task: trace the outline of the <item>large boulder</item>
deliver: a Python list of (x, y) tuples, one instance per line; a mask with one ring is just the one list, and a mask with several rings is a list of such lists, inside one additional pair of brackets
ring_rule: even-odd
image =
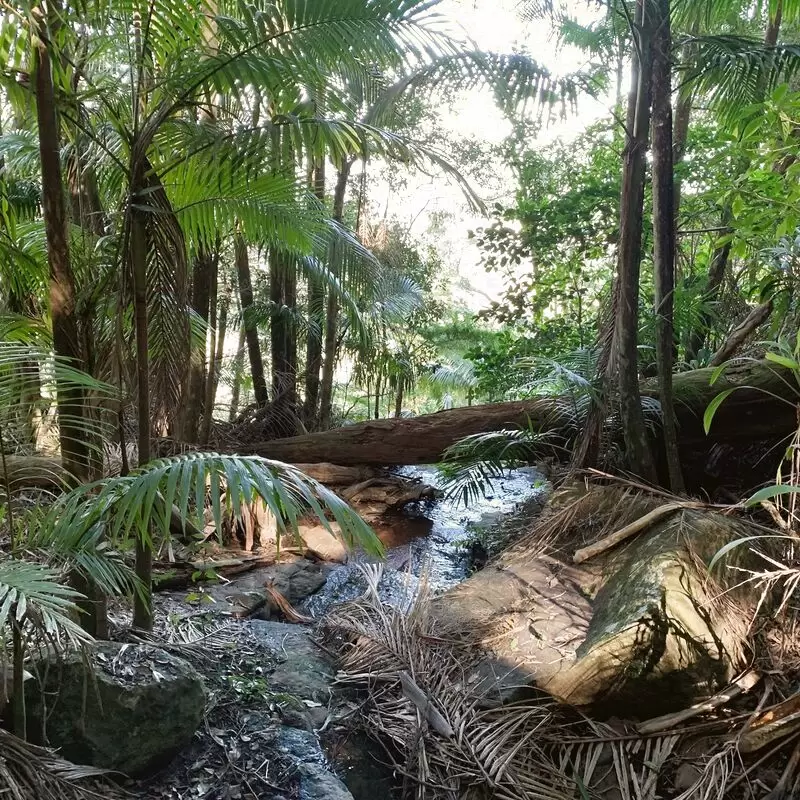
[(744, 662), (747, 614), (741, 609), (754, 599), (732, 589), (740, 574), (726, 569), (711, 577), (706, 566), (722, 545), (753, 532), (745, 523), (709, 510), (685, 509), (662, 517), (633, 541), (579, 567), (545, 556), (523, 544), (506, 551), (497, 561), (433, 602), (432, 611), (443, 630), (468, 633), (481, 644), (484, 655), (469, 679), (487, 701), (501, 702), (515, 699), (535, 686), (562, 701), (577, 706), (593, 706), (613, 714), (649, 715), (669, 712), (726, 685)]
[(43, 676), (44, 686), (33, 680), (25, 685), (31, 733), (56, 748), (69, 760), (133, 775), (145, 773), (165, 764), (191, 741), (204, 714), (206, 693), (202, 678), (188, 662), (155, 647), (102, 642), (83, 652), (73, 652), (56, 661), (38, 664), (38, 673)]

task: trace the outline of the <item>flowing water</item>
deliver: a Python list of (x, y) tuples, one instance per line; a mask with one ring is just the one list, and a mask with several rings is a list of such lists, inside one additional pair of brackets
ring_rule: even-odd
[[(481, 540), (482, 534), (516, 509), (522, 503), (539, 497), (544, 501), (546, 490), (545, 478), (534, 469), (527, 468), (512, 471), (494, 482), (492, 492), (464, 507), (460, 502), (443, 497), (409, 505), (399, 514), (384, 518), (375, 528), (387, 548), (386, 566), (379, 588), (384, 601), (403, 606), (412, 600), (423, 576), (431, 592), (440, 593), (464, 580), (472, 570), (474, 549), (470, 543)], [(305, 602), (304, 611), (316, 617), (322, 616), (331, 605), (357, 597), (365, 591), (366, 581), (356, 565), (367, 560), (364, 556), (356, 556), (351, 562), (335, 569), (330, 575), (324, 588)], [(400, 474), (440, 488), (442, 482), (441, 474), (435, 467), (409, 467), (398, 470)]]

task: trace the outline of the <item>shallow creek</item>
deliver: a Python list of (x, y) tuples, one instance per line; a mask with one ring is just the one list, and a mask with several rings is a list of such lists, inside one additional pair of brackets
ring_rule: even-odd
[[(438, 594), (468, 578), (472, 568), (470, 545), (524, 502), (541, 496), (543, 502), (547, 490), (544, 477), (535, 469), (525, 468), (512, 471), (494, 482), (492, 492), (465, 507), (458, 501), (443, 497), (409, 505), (400, 513), (384, 519), (374, 527), (387, 548), (384, 576), (379, 587), (384, 601), (399, 604), (407, 602), (415, 595), (421, 580), (425, 581), (429, 591)], [(369, 561), (364, 555), (357, 555), (347, 564), (333, 570), (322, 590), (305, 601), (303, 610), (315, 617), (321, 617), (331, 605), (358, 597), (367, 587), (357, 565)], [(403, 467), (398, 473), (439, 488), (443, 481), (436, 467)]]

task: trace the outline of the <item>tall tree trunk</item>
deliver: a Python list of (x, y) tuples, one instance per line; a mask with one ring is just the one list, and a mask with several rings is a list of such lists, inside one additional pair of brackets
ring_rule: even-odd
[[(204, 410), (205, 387), (207, 378), (207, 363), (206, 344), (201, 348), (197, 346), (192, 353), (189, 374), (185, 413), (181, 434), (184, 441), (194, 443), (198, 442), (200, 417)], [(210, 313), (211, 296), (216, 284), (216, 264), (219, 256), (201, 247), (195, 258), (192, 277), (191, 303), (194, 313), (204, 321), (207, 331), (213, 326), (214, 320)]]
[[(53, 81), (47, 22), (42, 7), (35, 7), (34, 12), (38, 27), (33, 62), (35, 77), (36, 105), (42, 180), (42, 201), (50, 279), (49, 296), (55, 354), (77, 368), (82, 368), (83, 361), (77, 325), (75, 285), (70, 259), (66, 208), (60, 161), (60, 132)], [(83, 397), (80, 391), (62, 385), (57, 387), (60, 444), (64, 466), (77, 482), (86, 480), (88, 467), (88, 454), (81, 422), (83, 415)]]
[[(82, 369), (85, 361), (81, 350), (76, 307), (75, 284), (70, 259), (66, 206), (60, 160), (60, 129), (53, 81), (48, 22), (42, 6), (35, 6), (32, 12), (37, 26), (33, 56), (33, 65), (42, 183), (42, 202), (49, 270), (49, 300), (55, 354), (75, 368)], [(89, 455), (84, 424), (85, 413), (83, 393), (74, 387), (57, 382), (57, 406), (59, 425), (59, 440), (63, 464), (70, 480), (77, 484), (87, 481), (89, 473)], [(83, 611), (81, 625), (92, 635), (99, 638), (107, 637), (107, 628), (105, 598), (94, 584), (76, 575), (73, 581), (77, 590), (86, 596), (86, 601), (80, 604)]]
[(382, 371), (379, 369), (376, 377), (374, 411), (374, 419), (380, 419), (380, 405), (382, 397), (383, 379)]
[(209, 443), (219, 379), (220, 368), (224, 352), (224, 346), (227, 329), (227, 322), (230, 300), (227, 287), (225, 287), (225, 295), (218, 301), (215, 290), (212, 307), (216, 309), (219, 305), (219, 313), (216, 326), (212, 331), (209, 350), (211, 358), (206, 386), (206, 395), (204, 404), (205, 412), (200, 437), (201, 444), (205, 446)]
[(296, 311), (296, 266), (294, 258), (272, 247), (270, 253), (270, 299), (272, 308), (271, 328), (272, 383), (274, 418), (275, 429), (283, 435), (294, 435), (297, 427), (297, 342), (294, 315)]
[(249, 356), (256, 405), (260, 408), (266, 407), (269, 402), (269, 394), (267, 386), (257, 327), (251, 313), (253, 302), (253, 294), (248, 249), (246, 242), (241, 234), (237, 234), (235, 238), (235, 262), (237, 271), (242, 318), (242, 326)]
[(238, 413), (243, 372), (244, 360), (244, 351), (246, 343), (246, 332), (243, 324), (239, 332), (239, 337), (238, 344), (233, 366), (233, 380), (231, 396), (231, 402), (229, 414), (229, 421), (234, 422)]
[(617, 283), (619, 304), (616, 316), (615, 343), (621, 419), (629, 468), (644, 479), (655, 482), (657, 477), (649, 445), (639, 389), (638, 370), (638, 309), (642, 243), (642, 222), (646, 175), (646, 160), (650, 123), (650, 94), (652, 59), (652, 15), (647, 0), (637, 0), (636, 13), (638, 46), (633, 55), (632, 97), (630, 102), (626, 135), (627, 139), (623, 160)]
[[(137, 400), (138, 432), (138, 463), (140, 467), (148, 463), (151, 457), (151, 431), (149, 377), (147, 284), (147, 244), (145, 211), (135, 207), (140, 201), (138, 188), (142, 186), (141, 175), (133, 183), (130, 231), (130, 251), (134, 301), (134, 313), (136, 348)], [(133, 625), (143, 630), (151, 630), (153, 622), (151, 596), (153, 551), (150, 538), (139, 533), (136, 539), (135, 566), (137, 576), (145, 588), (144, 596), (135, 593)]]
[[(333, 382), (337, 357), (339, 326), (339, 302), (336, 293), (330, 289), (328, 295), (325, 316), (325, 329), (324, 354), (320, 387), (320, 413), (319, 428), (324, 431), (330, 427), (332, 411), (333, 391)], [(346, 158), (338, 171), (333, 203), (333, 219), (339, 223), (343, 221), (345, 196), (350, 172), (354, 162), (354, 158)]]
[[(693, 96), (693, 91), (689, 83), (684, 83), (678, 90), (675, 107), (673, 129), (673, 173), (677, 166), (683, 163), (686, 153), (690, 126)], [(682, 194), (682, 182), (679, 175), (675, 174), (674, 181), (674, 211), (676, 230), (678, 226)], [(683, 61), (691, 64), (697, 51), (696, 45), (690, 43), (684, 47)], [(695, 36), (699, 30), (695, 25), (690, 32), (690, 36)]]
[[(319, 412), (320, 372), (323, 351), (322, 330), (325, 324), (325, 292), (323, 284), (319, 278), (310, 273), (308, 280), (308, 309), (309, 319), (305, 371), (305, 392), (303, 412), (304, 423), (307, 430), (317, 429)], [(318, 200), (324, 204), (325, 200), (325, 161), (323, 156), (317, 163), (313, 172), (313, 191)]]
[(672, 378), (674, 347), (675, 234), (674, 174), (673, 165), (673, 123), (672, 116), (670, 0), (654, 0), (653, 9), (656, 14), (654, 26), (652, 78), (652, 135), (653, 147), (652, 168), (654, 256), (654, 294), (656, 337), (656, 353), (663, 434), (670, 486), (673, 492), (680, 493), (684, 490), (675, 419)]
[(402, 408), (404, 396), (404, 382), (402, 378), (399, 378), (396, 391), (395, 404), (395, 409), (394, 414), (395, 418), (400, 418), (402, 415)]

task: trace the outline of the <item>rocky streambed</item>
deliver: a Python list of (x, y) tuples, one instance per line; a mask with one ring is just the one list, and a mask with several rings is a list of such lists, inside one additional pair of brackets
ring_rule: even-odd
[[(386, 767), (379, 747), (356, 730), (360, 699), (335, 689), (335, 666), (324, 645), (316, 639), (312, 618), (319, 621), (335, 604), (356, 598), (367, 589), (361, 567), (369, 561), (361, 553), (344, 557), (318, 529), (302, 531), (308, 553), (286, 552), (279, 562), (233, 578), (191, 589), (161, 593), (158, 598), (159, 637), (170, 642), (168, 652), (188, 663), (186, 681), (202, 676), (206, 694), (194, 706), (182, 737), (159, 740), (164, 758), (161, 771), (143, 781), (134, 781), (129, 787), (143, 797), (167, 800), (265, 798), (285, 800), (374, 800), (376, 792), (389, 799), (399, 783)], [(498, 543), (493, 537), (499, 525), (524, 504), (533, 515), (546, 496), (544, 477), (532, 470), (519, 470), (497, 481), (493, 493), (467, 508), (427, 490), (395, 512), (383, 513), (371, 520), (388, 550), (379, 587), (384, 602), (408, 606), (422, 584), (435, 596), (465, 580)], [(147, 660), (160, 676), (152, 651), (145, 645), (131, 641), (95, 664), (96, 670), (125, 659), (137, 662), (149, 688), (148, 702), (166, 716), (175, 712), (175, 686), (170, 680), (153, 680)], [(114, 742), (116, 764), (139, 763), (142, 740), (151, 743), (144, 751), (150, 759), (158, 738), (158, 712), (129, 737), (123, 730)], [(435, 468), (403, 469), (403, 478), (436, 488), (440, 480)], [(270, 586), (309, 622), (291, 624), (265, 587)], [(87, 739), (101, 739), (111, 724), (124, 729), (125, 699), (119, 720), (103, 720), (102, 730), (87, 732)], [(205, 705), (204, 720), (189, 740), (185, 733), (195, 725), (189, 719)], [(333, 560), (320, 559), (320, 550)]]
[[(306, 551), (285, 550), (277, 563), (202, 587), (158, 596), (160, 648), (133, 639), (105, 650), (93, 665), (103, 684), (117, 684), (103, 713), (116, 704), (120, 717), (97, 726), (67, 724), (64, 744), (80, 745), (95, 763), (134, 773), (130, 764), (164, 765), (161, 773), (130, 785), (131, 791), (156, 800), (271, 798), (278, 800), (369, 800), (400, 797), (433, 768), (438, 785), (482, 784), (490, 797), (499, 785), (513, 791), (514, 781), (548, 779), (563, 796), (581, 796), (568, 775), (531, 772), (528, 765), (543, 757), (541, 742), (550, 741), (551, 757), (569, 763), (599, 728), (571, 710), (578, 706), (599, 717), (629, 715), (628, 733), (603, 727), (597, 747), (614, 749), (616, 741), (636, 741), (637, 720), (649, 730), (670, 730), (676, 721), (706, 712), (691, 704), (723, 690), (743, 666), (752, 597), (731, 584), (730, 571), (710, 574), (706, 566), (726, 542), (749, 535), (748, 522), (694, 502), (672, 502), (615, 484), (572, 484), (554, 495), (542, 514), (546, 482), (534, 471), (518, 471), (497, 482), (494, 493), (466, 509), (417, 486), (400, 514), (383, 512), (373, 521), (389, 552), (380, 566), (357, 554), (347, 556), (322, 529), (300, 530)], [(474, 773), (452, 773), (453, 764), (467, 765), (479, 750), (458, 751), (449, 721), (430, 705), (436, 696), (456, 703), (451, 712), (479, 742), (487, 724), (504, 726), (518, 712), (523, 739), (504, 738), (503, 775), (489, 777), (486, 765), (476, 764)], [(666, 766), (668, 749), (647, 797), (695, 796), (672, 792), (679, 783)], [(435, 754), (422, 775), (417, 754), (403, 767), (405, 741)], [(385, 751), (365, 726), (393, 732), (394, 752)], [(572, 751), (564, 749), (562, 724), (583, 726)], [(417, 468), (406, 475), (436, 486), (437, 472)], [(63, 719), (80, 718), (80, 692), (73, 692), (73, 708), (60, 708)], [(600, 798), (608, 794), (588, 772), (580, 780)], [(424, 614), (400, 615), (424, 591)], [(130, 714), (142, 694), (144, 684), (148, 713)], [(185, 718), (186, 726), (161, 725), (158, 716)], [(563, 705), (537, 699), (542, 688)], [(670, 749), (682, 738), (669, 732)], [(319, 620), (329, 637), (319, 638)], [(401, 644), (394, 631), (406, 631)], [(114, 763), (101, 763), (111, 751)]]

